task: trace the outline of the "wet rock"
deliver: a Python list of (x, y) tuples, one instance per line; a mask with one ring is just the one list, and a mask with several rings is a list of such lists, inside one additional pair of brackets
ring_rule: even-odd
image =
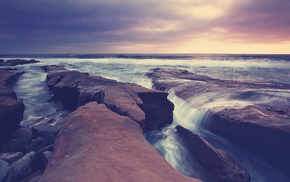
[(18, 76), (24, 73), (24, 72), (19, 71), (15, 70), (0, 70), (0, 85), (8, 86), (9, 85), (12, 83), (13, 83), (13, 81), (17, 79)]
[(53, 154), (54, 153), (50, 151), (46, 151), (42, 153), (42, 160), (45, 166), (47, 166), (49, 162), (52, 158)]
[(43, 137), (39, 137), (37, 138), (32, 140), (31, 144), (26, 147), (25, 150), (27, 152), (29, 152), (33, 151), (37, 152), (42, 149), (48, 146), (49, 144)]
[(73, 109), (74, 109), (89, 102), (95, 101), (99, 103), (104, 103), (108, 108), (117, 113), (124, 116), (127, 116), (137, 122), (144, 129), (158, 129), (164, 126), (164, 125), (172, 123), (173, 104), (167, 99), (167, 93), (148, 89), (139, 86), (135, 84), (122, 83), (109, 79), (97, 76), (90, 76), (86, 73), (82, 73), (75, 71), (68, 71), (61, 67), (52, 66), (44, 68), (48, 71), (47, 80), (49, 86), (52, 90), (56, 98), (60, 99), (65, 105)]
[(6, 61), (1, 62), (3, 61), (0, 62), (0, 66), (14, 66), (19, 65), (30, 64), (40, 62), (38, 61), (33, 59), (29, 60), (21, 59), (10, 59)]
[(60, 179), (63, 181), (153, 181), (197, 181), (184, 176), (171, 167), (159, 153), (147, 142), (139, 125), (128, 117), (120, 115), (110, 110), (103, 104), (98, 104), (95, 102), (91, 102), (79, 108), (64, 119), (60, 132), (57, 137), (55, 144), (54, 155), (39, 181), (57, 181)]
[(2, 85), (0, 85), (0, 96), (7, 96), (12, 98), (17, 99), (17, 97), (15, 91), (14, 91), (10, 88), (6, 86)]
[(11, 168), (13, 168), (13, 169), (18, 175), (22, 176), (26, 176), (30, 174), (31, 172), (32, 174), (32, 169), (31, 167), (33, 159), (35, 155), (35, 152), (31, 152), (29, 153), (28, 153), (24, 156), (18, 160), (11, 164)]
[(13, 139), (3, 144), (3, 152), (21, 152), (23, 151), (25, 146), (24, 142), (20, 139)]
[(10, 164), (22, 157), (23, 157), (23, 153), (21, 152), (16, 152), (12, 153), (0, 153), (0, 159), (5, 161), (9, 163)]
[(4, 181), (4, 180), (8, 174), (10, 170), (9, 164), (3, 160), (0, 159), (0, 181)]
[(216, 181), (222, 182), (227, 181), (244, 182), (248, 182), (251, 180), (250, 176), (246, 170), (233, 159), (230, 155), (223, 151), (216, 148), (203, 139), (198, 135), (180, 126), (176, 126), (177, 133), (180, 138), (183, 142), (190, 153), (192, 155), (207, 169), (208, 175)]
[(19, 124), (23, 117), (24, 107), (24, 105), (22, 101), (17, 99), (16, 93), (7, 85), (9, 85), (21, 74), (23, 74), (23, 72), (19, 72), (16, 70), (0, 70), (0, 143), (6, 141), (8, 138), (12, 131), (16, 130), (19, 126)]
[(23, 143), (25, 146), (29, 144), (31, 142), (33, 134), (32, 136), (32, 132), (31, 129), (27, 128), (20, 128), (16, 130), (11, 134), (10, 139), (21, 139)]
[[(166, 69), (156, 68), (147, 74), (152, 80), (156, 88), (166, 90), (173, 89), (177, 96), (185, 100), (190, 100), (194, 98), (202, 97), (208, 99), (208, 103), (214, 103), (215, 99), (219, 98), (232, 99), (239, 103), (246, 103), (236, 108), (224, 105), (219, 105), (216, 110), (213, 106), (209, 112), (213, 114), (211, 118), (207, 123), (201, 125), (201, 127), (230, 140), (243, 147), (250, 149), (264, 159), (277, 167), (289, 176), (290, 172), (290, 160), (289, 156), (290, 150), (290, 111), (289, 113), (290, 104), (288, 96), (275, 96), (274, 91), (283, 95), (289, 94), (290, 84), (275, 82), (223, 80), (209, 77), (204, 75), (200, 75), (183, 70), (171, 69)], [(207, 97), (217, 93), (214, 98)]]
[(249, 148), (258, 154), (266, 160), (270, 162), (278, 167), (287, 174), (290, 174), (290, 160), (289, 156), (290, 150), (290, 114), (284, 110), (271, 106), (271, 110), (268, 106), (263, 106), (248, 106), (242, 109), (227, 109), (214, 114), (213, 114), (211, 122), (207, 126), (211, 131), (221, 136), (225, 137), (234, 142), (244, 147)]
[(40, 124), (42, 125), (37, 125), (32, 127), (32, 130), (34, 134), (34, 136), (40, 136), (40, 134), (38, 133), (44, 132), (48, 132), (52, 134), (52, 135), (56, 137), (58, 132), (59, 132), (59, 128), (56, 126), (48, 125)]
[(2, 142), (6, 140), (7, 138), (11, 133), (13, 131), (20, 127), (19, 126), (19, 125), (23, 117), (24, 107), (24, 105), (22, 101), (18, 100), (16, 100), (13, 98), (5, 96), (0, 96), (0, 142), (2, 141)]

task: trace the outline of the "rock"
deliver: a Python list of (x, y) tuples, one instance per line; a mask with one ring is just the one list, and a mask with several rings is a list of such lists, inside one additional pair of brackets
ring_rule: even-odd
[(3, 141), (1, 142), (5, 141), (12, 131), (17, 130), (15, 129), (19, 128), (19, 124), (21, 121), (23, 117), (24, 107), (24, 105), (22, 101), (13, 99), (13, 98), (5, 96), (0, 96), (0, 142)]
[(14, 171), (20, 176), (26, 176), (30, 174), (31, 172), (32, 174), (32, 167), (31, 169), (33, 159), (35, 155), (35, 152), (32, 152), (28, 153), (24, 156), (13, 163), (11, 165), (11, 169), (12, 167)]
[(0, 96), (6, 96), (11, 97), (15, 99), (17, 99), (17, 97), (15, 91), (14, 91), (10, 88), (6, 86), (2, 85), (0, 85)]
[(177, 133), (183, 143), (184, 143), (190, 154), (194, 156), (198, 161), (200, 163), (207, 169), (208, 175), (216, 181), (222, 182), (226, 181), (245, 182), (250, 182), (251, 178), (247, 171), (233, 159), (230, 155), (223, 151), (216, 148), (203, 139), (198, 135), (180, 126), (176, 126)]
[(137, 122), (144, 129), (159, 129), (168, 124), (172, 123), (173, 117), (173, 105), (167, 98), (168, 93), (148, 89), (141, 87), (135, 84), (121, 83), (114, 80), (108, 79), (98, 76), (90, 76), (86, 73), (82, 73), (75, 71), (68, 71), (61, 67), (52, 66), (54, 67), (45, 67), (48, 73), (47, 76), (47, 81), (49, 86), (52, 90), (55, 97), (59, 99), (66, 105), (73, 109), (74, 109), (89, 102), (95, 101), (99, 103), (104, 103), (108, 108), (117, 113), (124, 116), (127, 116)]
[(23, 143), (25, 146), (29, 144), (31, 142), (32, 138), (32, 133), (31, 129), (27, 128), (20, 128), (16, 130), (11, 134), (10, 139), (21, 139)]
[(37, 125), (32, 127), (32, 130), (34, 134), (34, 136), (40, 136), (40, 134), (38, 133), (45, 131), (50, 133), (54, 136), (56, 137), (58, 132), (59, 132), (59, 128), (55, 126), (50, 125), (46, 125), (42, 124), (41, 125)]
[(171, 167), (167, 162), (146, 140), (139, 125), (129, 118), (118, 114), (110, 110), (103, 104), (98, 104), (95, 102), (90, 102), (67, 116), (62, 123), (62, 127), (56, 139), (53, 157), (39, 181), (57, 181), (60, 179), (63, 181), (153, 181), (197, 181), (184, 176)]
[(278, 167), (287, 174), (290, 174), (290, 160), (289, 156), (290, 152), (290, 114), (287, 112), (280, 109), (274, 109), (272, 106), (270, 110), (268, 106), (248, 106), (242, 109), (229, 109), (223, 110), (217, 113), (213, 114), (211, 122), (207, 126), (209, 130), (234, 142), (244, 147), (249, 148), (274, 165)]
[(21, 59), (12, 59), (5, 61), (1, 62), (3, 61), (0, 62), (0, 66), (14, 66), (19, 65), (30, 64), (40, 62), (38, 61), (33, 59), (29, 60)]
[(199, 94), (204, 94), (208, 92), (217, 91), (222, 91), (226, 89), (224, 88), (237, 90), (246, 89), (260, 89), (264, 88), (273, 89), (290, 89), (290, 84), (285, 83), (267, 82), (256, 81), (254, 82), (248, 81), (244, 81), (224, 80), (213, 78), (203, 75), (192, 73), (186, 70), (174, 69), (168, 69), (156, 68), (151, 70), (150, 72), (145, 75), (152, 79), (154, 85), (157, 89), (164, 90), (169, 90), (174, 88), (176, 95), (185, 100)]
[(24, 72), (19, 71), (15, 70), (0, 70), (0, 85), (8, 86), (10, 84), (20, 75), (24, 73)]
[(21, 182), (38, 182), (38, 181), (41, 176), (43, 172), (43, 169), (42, 169), (40, 170), (39, 170), (35, 172), (34, 172), (25, 178), (26, 179), (21, 180)]
[(3, 144), (3, 151), (6, 152), (22, 152), (25, 146), (24, 142), (20, 139), (13, 139)]
[(10, 164), (17, 160), (23, 156), (23, 153), (21, 152), (15, 152), (13, 153), (0, 153), (0, 159), (5, 161)]
[(30, 151), (38, 152), (42, 149), (48, 146), (50, 144), (42, 137), (38, 137), (37, 139), (33, 139), (30, 145), (28, 145), (25, 149), (26, 152), (32, 152)]
[(3, 160), (0, 159), (0, 180), (1, 182), (4, 181), (4, 180), (8, 174), (10, 170), (9, 164)]
[(42, 153), (42, 160), (45, 166), (47, 166), (49, 162), (52, 158), (53, 154), (54, 153), (50, 151), (46, 151)]
[[(211, 107), (209, 112), (212, 116), (210, 120), (200, 126), (203, 128), (228, 139), (245, 148), (250, 149), (264, 159), (277, 167), (287, 175), (289, 176), (290, 172), (290, 160), (289, 156), (290, 150), (290, 109), (289, 97), (282, 95), (287, 95), (290, 88), (290, 84), (275, 82), (247, 81), (243, 81), (225, 80), (213, 78), (204, 75), (200, 75), (183, 70), (156, 68), (146, 75), (151, 78), (156, 88), (164, 90), (168, 90), (173, 89), (177, 96), (185, 100), (191, 100), (200, 96), (204, 99), (209, 95), (208, 102), (214, 103), (215, 99), (221, 98), (230, 99), (238, 103), (247, 103), (237, 108), (228, 107), (227, 105), (221, 105), (216, 109)], [(282, 92), (280, 96), (273, 94), (273, 92)], [(216, 94), (214, 98), (209, 97), (213, 94)]]

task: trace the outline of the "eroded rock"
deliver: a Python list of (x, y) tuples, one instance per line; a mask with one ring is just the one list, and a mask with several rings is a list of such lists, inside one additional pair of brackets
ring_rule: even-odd
[(137, 122), (144, 129), (158, 129), (164, 126), (164, 125), (172, 123), (174, 106), (167, 98), (167, 93), (159, 91), (156, 91), (144, 88), (135, 84), (121, 83), (114, 80), (108, 79), (98, 76), (89, 76), (88, 74), (75, 71), (69, 71), (61, 67), (53, 66), (44, 68), (48, 71), (47, 78), (48, 85), (52, 90), (56, 98), (60, 99), (64, 104), (73, 109), (74, 109), (89, 102), (95, 101), (99, 103), (104, 103), (108, 108), (117, 113), (124, 116), (127, 116)]
[[(199, 75), (185, 70), (167, 69), (156, 68), (146, 75), (151, 78), (156, 88), (164, 90), (168, 90), (173, 89), (177, 96), (185, 100), (193, 100), (196, 98), (204, 99), (194, 103), (196, 107), (202, 107), (205, 103), (212, 106), (206, 107), (212, 115), (209, 121), (201, 124), (202, 127), (209, 130), (214, 133), (224, 137), (243, 147), (249, 148), (257, 154), (283, 171), (289, 176), (290, 172), (290, 118), (289, 107), (290, 109), (289, 94), (290, 84), (285, 83), (260, 81), (246, 81), (225, 80), (213, 78), (203, 75)], [(216, 105), (214, 100), (224, 98), (223, 102), (216, 102), (221, 105)], [(229, 98), (233, 102), (228, 106), (226, 105)]]
[(55, 145), (54, 153), (53, 157), (39, 181), (57, 181), (60, 179), (63, 181), (152, 181), (195, 181), (197, 180), (183, 176), (168, 164), (161, 156), (146, 140), (139, 125), (128, 117), (119, 115), (109, 109), (103, 104), (98, 104), (94, 101), (79, 108), (64, 119), (63, 124), (56, 140)]

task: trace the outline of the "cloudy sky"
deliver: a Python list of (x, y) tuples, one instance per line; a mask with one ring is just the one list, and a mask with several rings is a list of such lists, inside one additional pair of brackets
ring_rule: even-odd
[(4, 54), (17, 53), (282, 53), (290, 54), (290, 0), (161, 0), (0, 0), (0, 53)]

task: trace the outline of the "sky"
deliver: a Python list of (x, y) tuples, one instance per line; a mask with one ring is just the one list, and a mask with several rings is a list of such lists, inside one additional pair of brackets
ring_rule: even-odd
[(215, 53), (235, 53), (258, 54), (290, 54), (290, 0), (167, 0), (19, 0), (0, 0), (0, 54), (30, 54), (85, 53)]

